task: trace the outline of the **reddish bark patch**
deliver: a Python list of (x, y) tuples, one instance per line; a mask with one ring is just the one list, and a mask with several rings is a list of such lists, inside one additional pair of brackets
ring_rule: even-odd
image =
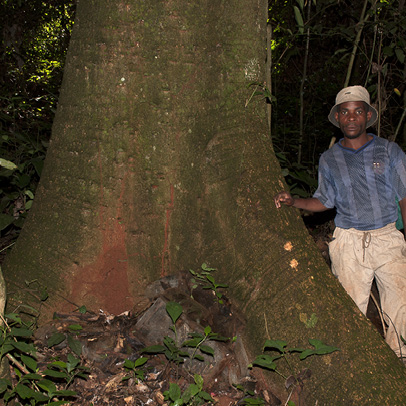
[(127, 256), (124, 247), (118, 245), (114, 246), (103, 246), (102, 251), (94, 262), (87, 266), (77, 269), (71, 283), (71, 295), (72, 301), (79, 305), (83, 304), (95, 311), (101, 309), (106, 312), (117, 315), (127, 310), (131, 310), (134, 304), (133, 299), (129, 291)]
[[(100, 198), (99, 215), (101, 227), (102, 241), (101, 250), (92, 263), (77, 269), (71, 281), (71, 298), (75, 303), (86, 306), (93, 310), (100, 310), (116, 315), (133, 308), (134, 304), (134, 299), (129, 290), (128, 270), (128, 258), (125, 240), (126, 234), (125, 226), (121, 222), (125, 192), (129, 172), (128, 170), (121, 183), (118, 204), (112, 207), (105, 202), (103, 182), (103, 171), (100, 148), (99, 150), (100, 186)], [(116, 213), (110, 215), (110, 210)]]
[(100, 207), (100, 214), (101, 224), (105, 224), (100, 230), (102, 234), (102, 246), (100, 252), (92, 263), (82, 267), (78, 267), (74, 275), (68, 283), (71, 287), (71, 300), (79, 305), (83, 305), (97, 311), (100, 309), (106, 312), (116, 315), (133, 308), (134, 304), (134, 299), (129, 290), (128, 269), (128, 256), (125, 242), (126, 232), (124, 225), (120, 222), (122, 205), (121, 207), (125, 182), (123, 182), (122, 190), (116, 216), (108, 221), (109, 216), (106, 215), (106, 208)]

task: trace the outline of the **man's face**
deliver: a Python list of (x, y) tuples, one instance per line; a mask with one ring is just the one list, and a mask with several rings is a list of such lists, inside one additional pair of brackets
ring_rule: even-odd
[(360, 101), (356, 101), (354, 102), (346, 102), (339, 105), (338, 110), (335, 117), (345, 137), (349, 139), (355, 139), (366, 133), (366, 125), (367, 121), (371, 118), (372, 112), (367, 111), (367, 107), (364, 102)]

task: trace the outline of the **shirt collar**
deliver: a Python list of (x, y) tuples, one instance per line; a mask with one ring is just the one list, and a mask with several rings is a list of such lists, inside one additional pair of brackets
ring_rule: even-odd
[(343, 150), (354, 153), (358, 153), (362, 151), (375, 141), (376, 136), (372, 133), (369, 133), (367, 134), (372, 136), (372, 139), (359, 148), (355, 150), (351, 148), (344, 147), (341, 142), (345, 139), (343, 138), (341, 138), (338, 143), (339, 147), (341, 147)]

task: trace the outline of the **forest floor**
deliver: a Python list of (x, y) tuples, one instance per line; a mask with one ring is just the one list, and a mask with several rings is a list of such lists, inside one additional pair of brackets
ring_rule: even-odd
[[(265, 399), (267, 405), (280, 405), (278, 398), (260, 384), (248, 371), (249, 359), (237, 355), (245, 352), (240, 343), (226, 342), (207, 339), (203, 344), (213, 349), (213, 355), (207, 355), (198, 349), (194, 357), (195, 346), (178, 348), (170, 339), (175, 340), (171, 319), (166, 310), (166, 304), (175, 299), (182, 303), (183, 313), (176, 324), (179, 343), (198, 335), (204, 338), (205, 333), (202, 327), (211, 322), (211, 328), (215, 331), (230, 332), (238, 330), (240, 321), (228, 304), (223, 306), (207, 296), (210, 292), (195, 292), (199, 297), (199, 301), (186, 296), (175, 278), (165, 278), (158, 283), (164, 288), (157, 298), (137, 316), (127, 313), (117, 316), (102, 314), (58, 314), (57, 319), (37, 330), (35, 336), (35, 343), (44, 364), (56, 359), (66, 360), (68, 355), (72, 351), (67, 340), (50, 348), (46, 342), (57, 332), (68, 336), (73, 334), (69, 327), (80, 325), (81, 329), (73, 335), (83, 345), (81, 358), (88, 369), (88, 379), (75, 379), (68, 389), (77, 391), (77, 396), (71, 405), (117, 406), (134, 405), (156, 405), (173, 404), (179, 399), (186, 396), (188, 387), (197, 389), (194, 393), (194, 402), (188, 403), (184, 397), (185, 404), (198, 404), (199, 399), (208, 402), (209, 396), (220, 406), (243, 404), (243, 398), (250, 397), (248, 393), (251, 389), (256, 396)], [(166, 354), (147, 355), (141, 351), (149, 346), (165, 346)], [(171, 403), (166, 397), (170, 382), (175, 383), (179, 389), (173, 386)], [(189, 353), (189, 357), (184, 357), (178, 350)], [(204, 361), (198, 361), (196, 356), (204, 356)], [(176, 360), (178, 354), (182, 360), (179, 364)], [(205, 304), (199, 303), (204, 295)], [(144, 365), (143, 360), (144, 355), (148, 360)], [(222, 323), (217, 323), (213, 323), (214, 318)], [(201, 317), (198, 323), (195, 316)], [(241, 389), (232, 385), (237, 383)], [(210, 299), (212, 304), (206, 307)]]
[[(69, 384), (63, 379), (58, 386), (59, 390), (70, 389), (78, 394), (67, 403), (73, 406), (94, 406), (169, 405), (178, 404), (181, 397), (185, 400), (193, 393), (191, 404), (198, 404), (199, 400), (206, 402), (209, 395), (218, 406), (247, 405), (262, 405), (277, 406), (285, 404), (265, 381), (260, 373), (255, 374), (246, 366), (253, 361), (248, 359), (243, 344), (238, 340), (232, 340), (244, 327), (243, 322), (227, 299), (221, 305), (211, 289), (193, 288), (190, 274), (181, 274), (162, 279), (149, 286), (146, 291), (147, 299), (133, 315), (127, 312), (117, 316), (110, 315), (101, 311), (97, 314), (88, 311), (69, 314), (57, 314), (55, 319), (37, 329), (34, 335), (34, 342), (37, 349), (38, 366), (40, 370), (56, 360), (66, 362), (74, 356), (82, 361), (69, 372)], [(331, 239), (332, 223), (314, 224), (306, 220), (309, 230), (324, 258), (328, 263), (328, 243)], [(166, 308), (168, 303), (182, 303), (181, 313), (176, 323), (176, 332), (179, 343), (194, 337), (189, 347), (178, 348), (171, 340), (175, 339), (173, 318)], [(380, 328), (380, 320), (375, 305), (371, 302), (368, 315), (376, 326)], [(290, 399), (300, 406), (299, 392), (291, 388)], [(154, 351), (165, 349), (165, 353), (146, 354), (142, 350), (155, 344)], [(10, 368), (13, 380), (17, 383), (17, 376), (14, 368)], [(186, 350), (190, 353), (187, 358), (181, 352)], [(229, 341), (222, 341), (220, 337), (230, 337)], [(203, 326), (210, 326), (212, 330), (204, 330)], [(76, 374), (84, 374), (86, 379), (81, 378)], [(176, 383), (170, 389), (169, 382)], [(203, 357), (203, 361), (198, 360), (199, 355)]]

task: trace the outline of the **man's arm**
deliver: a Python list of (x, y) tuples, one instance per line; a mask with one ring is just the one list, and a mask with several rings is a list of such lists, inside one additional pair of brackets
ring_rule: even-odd
[[(280, 208), (282, 204), (313, 212), (321, 212), (330, 209), (326, 207), (316, 198), (293, 198), (290, 193), (286, 192), (287, 191), (282, 191), (276, 195), (274, 199), (276, 207)], [(406, 215), (406, 197), (405, 200), (405, 217)]]
[(404, 227), (405, 232), (406, 230), (406, 198), (405, 198), (401, 200), (400, 199), (399, 204), (401, 212), (402, 219)]

